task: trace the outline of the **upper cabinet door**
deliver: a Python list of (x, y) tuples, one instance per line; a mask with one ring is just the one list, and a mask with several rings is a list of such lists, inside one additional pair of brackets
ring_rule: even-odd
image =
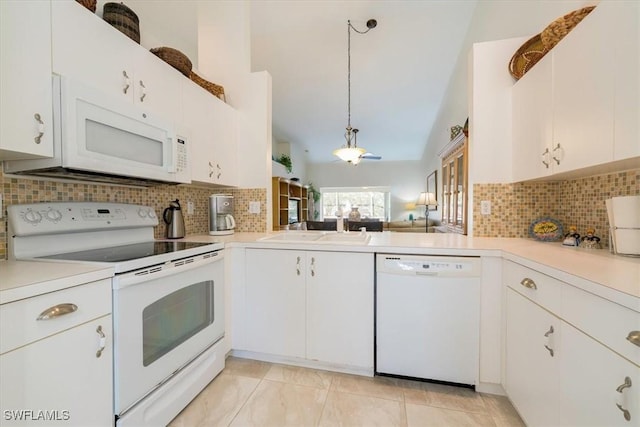
[(614, 86), (615, 58), (614, 52), (615, 36), (612, 30), (617, 25), (611, 16), (612, 8), (604, 2), (597, 7), (560, 42), (551, 52), (553, 56), (553, 136), (552, 159), (554, 163), (554, 172), (562, 172), (613, 161), (614, 100)]
[(72, 1), (52, 1), (53, 72), (72, 77), (114, 96), (119, 96), (132, 101), (134, 89), (133, 60), (137, 45), (123, 34), (76, 2)]
[(141, 107), (160, 115), (165, 118), (174, 120), (180, 117), (181, 111), (181, 83), (186, 77), (150, 52), (141, 48), (136, 50), (133, 74), (133, 90), (134, 102)]
[(552, 118), (550, 106), (552, 102), (552, 60), (550, 54), (536, 64), (525, 76), (514, 85), (512, 95), (513, 119), (513, 175), (514, 181), (522, 181), (547, 175), (551, 173), (551, 166), (550, 147), (552, 139)]
[(0, 83), (2, 94), (0, 101), (0, 115), (2, 119), (0, 126), (0, 160), (46, 157), (53, 157), (52, 89), (51, 72), (51, 5), (50, 1), (39, 1), (1, 0), (0, 5)]

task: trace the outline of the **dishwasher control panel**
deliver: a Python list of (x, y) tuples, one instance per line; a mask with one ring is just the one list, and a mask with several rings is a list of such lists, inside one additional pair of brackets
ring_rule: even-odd
[(471, 276), (476, 277), (480, 275), (480, 258), (474, 257), (456, 257), (434, 256), (410, 256), (386, 255), (378, 254), (378, 259), (377, 268), (378, 272), (385, 272), (394, 274), (435, 275), (460, 276)]

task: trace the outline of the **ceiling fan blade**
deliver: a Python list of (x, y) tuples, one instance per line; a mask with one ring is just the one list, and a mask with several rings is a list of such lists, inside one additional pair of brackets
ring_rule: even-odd
[(370, 153), (365, 153), (360, 156), (361, 159), (382, 160), (382, 156), (377, 155)]

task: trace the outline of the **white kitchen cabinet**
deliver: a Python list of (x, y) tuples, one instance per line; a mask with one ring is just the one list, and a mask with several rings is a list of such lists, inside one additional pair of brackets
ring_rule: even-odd
[(30, 158), (53, 157), (52, 85), (51, 74), (51, 3), (47, 1), (38, 1), (2, 0), (0, 4), (0, 85), (2, 92), (0, 99), (0, 160), (9, 160)]
[[(560, 406), (562, 407), (560, 425), (593, 426), (605, 426), (610, 427), (640, 425), (640, 368), (617, 354), (570, 325), (563, 322), (561, 370), (562, 374)], [(631, 380), (630, 386), (617, 391), (625, 382), (625, 377)], [(629, 420), (625, 419), (625, 410), (629, 412)], [(615, 404), (620, 403), (622, 409)]]
[(183, 116), (182, 123), (190, 137), (192, 149), (192, 181), (202, 183), (229, 186), (238, 186), (238, 159), (236, 134), (237, 130), (237, 111), (197, 85), (189, 80), (183, 80), (182, 85), (182, 94)]
[[(96, 357), (96, 352), (100, 347), (100, 337), (98, 327), (111, 343), (112, 333), (112, 322), (110, 314), (0, 356), (0, 376), (4, 384), (11, 385), (10, 389), (2, 388), (3, 425), (25, 425), (25, 420), (18, 420), (20, 410), (24, 411), (33, 410), (32, 415), (22, 414), (32, 420), (37, 416), (38, 411), (45, 411), (56, 418), (43, 418), (58, 425), (71, 426), (88, 426), (111, 425), (113, 421), (112, 392), (112, 344), (106, 346), (100, 357)], [(12, 419), (7, 419), (7, 409)]]
[[(514, 262), (505, 261), (503, 270), (507, 296), (505, 354), (506, 364), (504, 385), (507, 394), (527, 425), (606, 426), (625, 426), (636, 425), (640, 419), (640, 349), (625, 338), (640, 326), (640, 312), (632, 310)], [(631, 386), (620, 388), (628, 376)], [(629, 421), (624, 417), (628, 410)], [(622, 410), (616, 405), (618, 399)]]
[(333, 365), (358, 369), (373, 370), (373, 254), (291, 250), (246, 249), (246, 274), (245, 297), (246, 350), (286, 357), (293, 357), (321, 362)]
[(552, 139), (552, 115), (550, 106), (552, 102), (552, 57), (548, 55), (541, 60), (522, 78), (514, 85), (512, 93), (512, 115), (513, 125), (512, 132), (514, 148), (512, 153), (513, 165), (512, 173), (514, 181), (522, 181), (549, 175), (552, 170), (551, 148), (550, 143)]
[(0, 348), (0, 409), (2, 415), (2, 425), (30, 425), (29, 421), (36, 423), (70, 426), (101, 426), (113, 424), (113, 361), (111, 301), (111, 280), (105, 279), (0, 305), (0, 326), (2, 333)]
[(560, 320), (508, 287), (507, 294), (506, 364), (506, 392), (528, 426), (545, 426), (558, 425), (559, 415), (559, 385), (558, 381), (559, 369), (556, 347), (560, 337)]
[(52, 68), (55, 73), (80, 80), (101, 90), (112, 97), (120, 97), (166, 119), (176, 120), (180, 117), (181, 80), (186, 78), (180, 73), (100, 18), (76, 2), (67, 0), (53, 1), (52, 12)]
[(283, 356), (305, 358), (305, 323), (306, 311), (305, 307), (306, 291), (305, 283), (306, 269), (306, 257), (304, 251), (294, 251), (246, 249), (246, 283), (245, 288), (246, 326), (246, 350)]
[(607, 1), (601, 3), (568, 34), (537, 64), (514, 85), (512, 94), (513, 130), (513, 180), (518, 181), (543, 177), (639, 156), (638, 129), (640, 116), (639, 101), (638, 53), (640, 46), (638, 35), (638, 2), (623, 2)]

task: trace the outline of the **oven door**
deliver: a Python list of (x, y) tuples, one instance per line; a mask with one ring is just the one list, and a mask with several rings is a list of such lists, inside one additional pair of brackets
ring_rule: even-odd
[(223, 252), (219, 251), (119, 275), (113, 279), (114, 325), (115, 414), (120, 415), (159, 386), (224, 335)]

